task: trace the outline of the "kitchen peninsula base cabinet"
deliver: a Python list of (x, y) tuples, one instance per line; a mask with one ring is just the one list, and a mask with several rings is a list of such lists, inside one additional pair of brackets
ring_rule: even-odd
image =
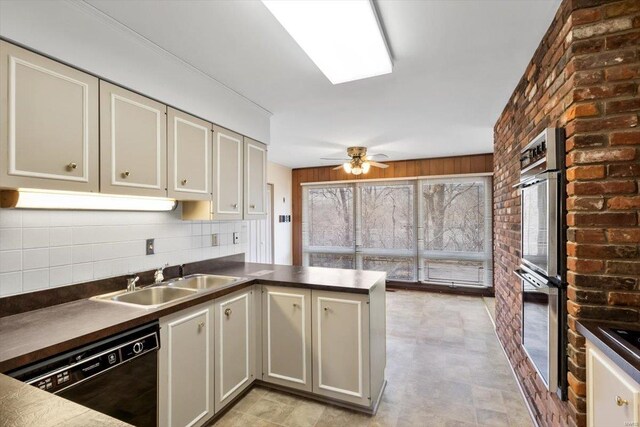
[(159, 375), (159, 426), (166, 427), (200, 426), (215, 414), (213, 402), (214, 388), (213, 366), (214, 360), (214, 305), (210, 302), (160, 318), (160, 339), (161, 345), (158, 357)]
[(262, 308), (263, 370), (262, 381), (311, 392), (312, 391), (311, 354), (311, 291), (307, 289), (302, 289), (264, 285), (262, 289)]
[(640, 426), (640, 385), (609, 358), (591, 343), (587, 341), (586, 349), (587, 383), (587, 427), (610, 426)]
[(255, 378), (255, 336), (256, 332), (254, 317), (254, 287), (249, 287), (216, 300), (214, 305), (215, 321), (214, 319), (215, 329), (214, 335), (215, 339), (215, 372), (214, 376), (215, 388), (215, 412), (217, 413), (252, 384)]

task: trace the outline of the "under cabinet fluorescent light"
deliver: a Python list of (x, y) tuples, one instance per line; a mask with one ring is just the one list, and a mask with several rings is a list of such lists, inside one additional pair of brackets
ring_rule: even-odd
[(74, 192), (68, 192), (28, 189), (20, 189), (18, 190), (6, 190), (0, 191), (0, 207), (7, 208), (42, 209), (67, 210), (103, 210), (126, 211), (172, 211), (177, 205), (176, 200), (164, 198), (140, 197)]
[(371, 0), (343, 0), (339, 1), (317, 0), (294, 1), (290, 0), (262, 0), (263, 3), (330, 81), (335, 84), (391, 73), (393, 64)]

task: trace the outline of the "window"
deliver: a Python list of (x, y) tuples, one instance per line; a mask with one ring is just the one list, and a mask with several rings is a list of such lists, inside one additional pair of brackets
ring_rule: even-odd
[(490, 286), (492, 279), (491, 234), (491, 201), (490, 178), (455, 178), (424, 180), (420, 182), (421, 192), (419, 223), (422, 230), (422, 248), (420, 252), (422, 281), (455, 284), (455, 283)]
[(351, 268), (386, 271), (388, 279), (414, 282), (419, 280), (434, 283), (491, 286), (491, 182), (489, 177), (460, 178), (452, 177), (443, 179), (362, 182), (337, 185), (304, 185), (303, 190), (303, 265), (339, 268)]
[(304, 196), (303, 209), (303, 233), (304, 265), (312, 266), (342, 268), (355, 268), (354, 207), (354, 190), (352, 186), (342, 186), (305, 187), (303, 191)]

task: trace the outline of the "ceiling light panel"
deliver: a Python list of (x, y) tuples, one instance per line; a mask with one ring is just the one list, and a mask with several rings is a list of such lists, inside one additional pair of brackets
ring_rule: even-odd
[(338, 1), (316, 0), (295, 1), (289, 0), (262, 0), (265, 5), (311, 59), (333, 84), (337, 84), (390, 73), (392, 72), (392, 63), (371, 0), (344, 0)]

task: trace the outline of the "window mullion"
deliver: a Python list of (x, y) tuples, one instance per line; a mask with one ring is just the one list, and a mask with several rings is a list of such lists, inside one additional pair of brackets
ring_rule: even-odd
[(360, 183), (353, 183), (354, 201), (354, 253), (356, 269), (361, 270), (363, 269), (363, 256), (361, 252), (362, 242), (362, 187)]

